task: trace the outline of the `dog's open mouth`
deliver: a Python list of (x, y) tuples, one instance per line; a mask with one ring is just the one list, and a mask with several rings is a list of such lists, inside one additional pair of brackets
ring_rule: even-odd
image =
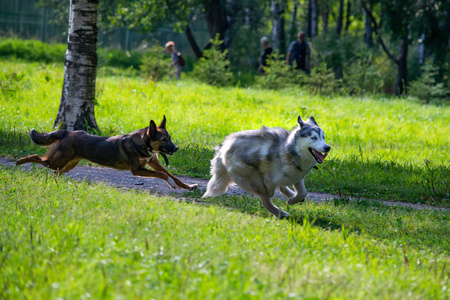
[(311, 148), (308, 148), (310, 152), (316, 161), (317, 163), (321, 164), (326, 157), (328, 153), (322, 153)]

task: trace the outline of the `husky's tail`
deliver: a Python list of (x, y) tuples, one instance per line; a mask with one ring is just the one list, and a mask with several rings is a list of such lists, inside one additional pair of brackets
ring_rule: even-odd
[(211, 173), (212, 177), (208, 183), (206, 191), (202, 198), (218, 196), (227, 192), (228, 186), (232, 181), (220, 156), (220, 150), (218, 150), (215, 156), (211, 162)]
[(37, 144), (40, 145), (47, 146), (52, 144), (58, 141), (66, 136), (67, 132), (66, 130), (60, 130), (54, 131), (50, 133), (40, 133), (33, 129), (33, 130), (30, 131), (29, 135), (32, 141)]

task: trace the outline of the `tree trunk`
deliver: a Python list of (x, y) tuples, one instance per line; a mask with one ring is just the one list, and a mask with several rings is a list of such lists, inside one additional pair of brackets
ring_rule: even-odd
[(186, 36), (189, 43), (197, 59), (199, 59), (203, 56), (202, 52), (199, 47), (197, 43), (189, 25), (187, 25), (185, 31)]
[(274, 17), (273, 19), (273, 23), (272, 40), (274, 48), (279, 51), (280, 54), (286, 54), (285, 31), (285, 18), (284, 13), (285, 13), (283, 0), (272, 0), (271, 5), (271, 9)]
[(374, 47), (373, 46), (373, 32), (372, 21), (370, 17), (368, 15), (365, 9), (363, 9), (364, 21), (364, 41), (367, 47), (368, 48)]
[(347, 0), (347, 4), (346, 19), (345, 32), (347, 32), (351, 22), (350, 20), (351, 14), (351, 0)]
[(343, 23), (344, 5), (344, 0), (340, 0), (339, 3), (339, 13), (337, 21), (336, 32), (339, 35), (341, 35), (342, 27), (343, 27)]
[(70, 9), (68, 39), (68, 47), (65, 57), (65, 72), (61, 98), (58, 113), (53, 126), (71, 131), (76, 130), (98, 130), (94, 112), (97, 64), (98, 59), (96, 50), (97, 36), (97, 12), (99, 0), (70, 0)]
[(319, 15), (318, 0), (311, 0), (311, 37), (314, 37), (318, 35), (318, 23)]
[(400, 55), (398, 60), (397, 61), (398, 72), (396, 82), (396, 95), (402, 95), (403, 93), (407, 94), (407, 64), (408, 44), (408, 40), (407, 33), (404, 38), (402, 40), (400, 44)]
[(298, 29), (296, 27), (296, 21), (298, 6), (298, 1), (296, 1), (294, 0), (290, 26), (289, 29), (289, 41), (293, 41), (296, 40), (296, 34), (298, 33)]
[(306, 34), (309, 39), (312, 35), (312, 1), (314, 0), (309, 0), (308, 3), (307, 23), (307, 30)]
[(328, 25), (329, 13), (328, 8), (325, 8), (325, 10), (323, 10), (323, 12), (321, 16), (322, 16), (322, 32), (325, 33), (326, 33), (328, 29)]
[(229, 41), (225, 40), (226, 32), (229, 28), (224, 9), (222, 5), (221, 0), (203, 0), (203, 4), (205, 11), (205, 15), (210, 38), (214, 39), (218, 33), (219, 35), (219, 39), (225, 42), (223, 44), (224, 49), (228, 47)]

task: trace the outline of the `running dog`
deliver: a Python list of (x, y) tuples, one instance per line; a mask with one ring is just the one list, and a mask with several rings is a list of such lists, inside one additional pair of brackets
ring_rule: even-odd
[[(164, 180), (173, 188), (181, 188), (189, 190), (197, 189), (197, 185), (188, 185), (171, 174), (159, 163), (158, 154), (162, 155), (168, 166), (168, 160), (166, 155), (172, 155), (179, 149), (171, 142), (171, 137), (166, 128), (166, 120), (165, 115), (161, 123), (158, 127), (152, 119), (148, 127), (137, 130), (129, 134), (110, 137), (93, 136), (83, 131), (73, 131), (59, 130), (49, 133), (40, 133), (34, 130), (30, 130), (30, 137), (33, 142), (39, 145), (50, 146), (46, 154), (41, 158), (36, 154), (19, 159), (15, 165), (34, 162), (54, 170), (57, 175), (71, 170), (83, 159), (108, 167), (120, 170), (130, 170), (136, 176), (158, 178)], [(150, 166), (153, 170), (147, 169), (146, 165)]]
[[(298, 116), (298, 126), (291, 132), (282, 128), (270, 128), (264, 127), (258, 130), (241, 131), (227, 136), (221, 146), (216, 149), (215, 155), (211, 162), (211, 173), (212, 177), (208, 183), (206, 192), (202, 197), (211, 197), (218, 196), (226, 192), (232, 181), (246, 191), (260, 197), (263, 205), (270, 213), (280, 218), (287, 218), (289, 214), (275, 206), (270, 200), (273, 196), (276, 188), (289, 198), (288, 204), (292, 205), (305, 200), (307, 193), (303, 180), (317, 164), (321, 164), (327, 155), (331, 148), (325, 141), (324, 133), (312, 116), (305, 122)], [(290, 186), (294, 186), (295, 192), (291, 190)]]

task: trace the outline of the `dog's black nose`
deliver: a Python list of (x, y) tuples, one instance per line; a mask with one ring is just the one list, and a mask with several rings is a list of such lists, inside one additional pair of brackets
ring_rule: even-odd
[(332, 149), (331, 148), (330, 146), (326, 146), (325, 148), (324, 146), (324, 151), (327, 152), (328, 152)]
[(175, 146), (174, 145), (173, 152), (177, 152), (178, 148), (179, 147)]

